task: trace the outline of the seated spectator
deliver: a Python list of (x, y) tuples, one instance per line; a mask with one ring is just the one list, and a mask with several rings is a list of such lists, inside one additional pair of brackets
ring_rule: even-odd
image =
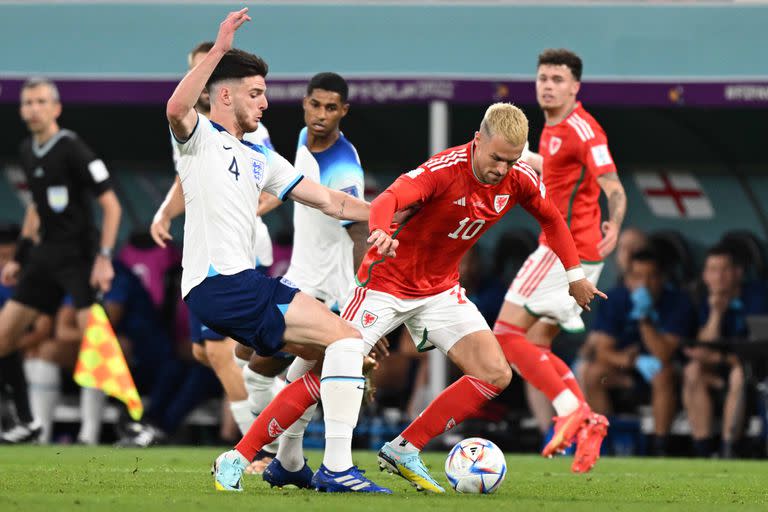
[(623, 284), (623, 278), (627, 272), (632, 254), (647, 247), (648, 243), (648, 237), (643, 231), (635, 227), (625, 227), (622, 231), (618, 238), (615, 255), (615, 259), (619, 276), (619, 285)]
[(665, 455), (669, 432), (676, 408), (675, 357), (682, 341), (693, 336), (695, 327), (692, 304), (684, 293), (666, 284), (657, 255), (649, 250), (641, 250), (631, 256), (624, 284), (608, 292), (608, 300), (601, 304), (589, 337), (593, 352), (591, 360), (585, 363), (584, 371), (586, 399), (597, 413), (610, 414), (612, 406), (609, 390), (614, 389), (650, 388), (655, 434), (653, 453), (657, 455)]
[(683, 401), (691, 427), (696, 454), (705, 458), (712, 454), (712, 427), (715, 403), (712, 391), (721, 390), (726, 392), (723, 407), (720, 455), (725, 458), (732, 458), (734, 444), (741, 434), (744, 420), (745, 394), (745, 377), (743, 365), (737, 356), (728, 349), (727, 345), (735, 338), (746, 338), (748, 334), (746, 319), (748, 315), (765, 314), (768, 310), (768, 298), (763, 283), (743, 283), (744, 269), (727, 247), (718, 245), (708, 250), (702, 275), (706, 296), (699, 309), (699, 329), (696, 344), (684, 350), (689, 359), (684, 369)]

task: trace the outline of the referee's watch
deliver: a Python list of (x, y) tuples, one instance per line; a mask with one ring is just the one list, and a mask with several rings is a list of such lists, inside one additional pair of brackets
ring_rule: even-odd
[(111, 260), (113, 256), (113, 249), (111, 248), (103, 247), (99, 249), (98, 255), (100, 256)]

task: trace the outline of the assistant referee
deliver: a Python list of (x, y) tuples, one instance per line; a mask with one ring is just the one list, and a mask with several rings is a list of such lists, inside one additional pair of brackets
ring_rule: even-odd
[[(109, 290), (114, 273), (111, 261), (121, 215), (121, 207), (112, 187), (110, 176), (104, 164), (75, 133), (59, 127), (57, 120), (62, 110), (56, 85), (48, 79), (34, 78), (24, 83), (21, 92), (21, 116), (32, 135), (20, 147), (20, 159), (33, 200), (27, 207), (20, 238), (14, 260), (3, 267), (0, 279), (6, 286), (16, 286), (13, 296), (0, 311), (0, 357), (15, 351), (22, 335), (40, 313), (55, 314), (65, 294), (70, 295), (78, 312), (78, 324), (83, 331), (87, 323), (89, 307), (94, 303), (97, 290), (105, 292)], [(96, 198), (103, 215), (100, 238), (94, 220), (91, 205), (91, 196)]]

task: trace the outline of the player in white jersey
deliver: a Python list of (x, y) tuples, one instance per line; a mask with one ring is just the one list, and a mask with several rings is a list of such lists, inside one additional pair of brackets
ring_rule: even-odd
[[(294, 232), (291, 262), (285, 277), (299, 286), (302, 291), (322, 301), (334, 312), (339, 312), (339, 306), (354, 287), (354, 274), (367, 249), (368, 228), (366, 224), (337, 220), (307, 206), (296, 203), (294, 207)], [(318, 73), (310, 79), (303, 103), (305, 126), (299, 134), (295, 166), (305, 174), (305, 179), (310, 179), (332, 189), (340, 190), (356, 197), (363, 197), (364, 175), (356, 149), (340, 130), (340, 123), (349, 110), (348, 98), (348, 83), (337, 73)], [(314, 404), (281, 435), (277, 458), (264, 470), (264, 480), (274, 486), (282, 487), (291, 484), (300, 487), (311, 487), (312, 472), (304, 460), (302, 446), (304, 430), (315, 410)], [(258, 362), (260, 371), (265, 375), (276, 375), (287, 366), (284, 360)], [(301, 377), (314, 363), (297, 359), (288, 374), (288, 382)]]
[[(252, 406), (248, 399), (250, 392), (270, 395), (267, 404), (274, 395), (274, 383), (261, 378), (247, 367), (250, 352), (245, 350), (242, 358), (233, 358), (233, 352), (237, 343), (233, 339), (222, 335), (203, 325), (195, 315), (190, 312), (190, 336), (193, 343), (193, 354), (196, 360), (213, 369), (221, 383), (229, 402), (230, 409), (241, 433), (245, 433), (255, 417)], [(151, 235), (158, 245), (165, 248), (165, 242), (172, 238), (169, 231), (171, 221), (184, 212), (184, 199), (178, 173), (163, 202), (156, 212), (150, 230)], [(255, 249), (257, 258), (256, 267), (264, 270), (272, 264), (272, 245), (266, 225), (258, 217), (256, 225)], [(255, 131), (243, 134), (243, 140), (273, 149), (267, 128), (261, 122)], [(137, 426), (131, 443), (144, 446), (155, 443), (157, 433), (153, 428)], [(210, 40), (196, 45), (188, 55), (189, 70), (193, 68), (201, 61), (214, 45)], [(195, 106), (198, 112), (207, 117), (210, 113), (210, 100), (207, 90), (203, 90)], [(180, 155), (177, 146), (172, 144), (174, 164), (177, 168)], [(273, 455), (277, 448), (276, 444), (266, 450), (271, 449)]]
[[(267, 105), (265, 78), (268, 66), (257, 56), (231, 48), (235, 31), (250, 19), (247, 8), (229, 14), (221, 24), (214, 47), (181, 81), (168, 102), (166, 112), (180, 155), (179, 170), (186, 206), (182, 293), (191, 310), (208, 326), (254, 348), (259, 355), (270, 356), (281, 349), (313, 360), (324, 352), (322, 379), (305, 375), (297, 385), (311, 385), (323, 401), (325, 412), (326, 448), (323, 462), (311, 481), (316, 489), (334, 492), (392, 492), (369, 481), (351, 462), (351, 441), (363, 392), (362, 362), (365, 348), (359, 332), (331, 313), (324, 305), (290, 285), (286, 280), (269, 278), (255, 270), (256, 208), (262, 189), (282, 199), (288, 196), (336, 218), (363, 221), (368, 218), (369, 204), (306, 179), (276, 152), (242, 141), (243, 133), (255, 130)], [(309, 405), (290, 401), (288, 385), (259, 416), (236, 448), (220, 455), (214, 463), (215, 487), (220, 490), (241, 491), (242, 474), (263, 439), (272, 439), (285, 429), (279, 423)], [(206, 86), (211, 98), (210, 120), (196, 112), (193, 106)], [(394, 246), (385, 255), (394, 256)]]

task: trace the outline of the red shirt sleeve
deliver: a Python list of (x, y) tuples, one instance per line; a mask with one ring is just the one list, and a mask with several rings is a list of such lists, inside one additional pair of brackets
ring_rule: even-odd
[(379, 228), (390, 235), (393, 216), (397, 212), (418, 203), (427, 201), (435, 192), (437, 184), (433, 173), (420, 167), (401, 176), (372, 202), (369, 217), (369, 233)]
[(599, 127), (593, 127), (594, 133), (594, 137), (583, 143), (582, 162), (593, 176), (598, 177), (606, 173), (617, 172), (617, 170), (608, 146), (607, 138), (603, 130)]
[(510, 172), (514, 172), (518, 190), (518, 203), (538, 221), (547, 239), (549, 246), (561, 261), (566, 270), (580, 265), (578, 252), (569, 229), (560, 212), (546, 195), (546, 189), (533, 169), (524, 164), (516, 164)]

